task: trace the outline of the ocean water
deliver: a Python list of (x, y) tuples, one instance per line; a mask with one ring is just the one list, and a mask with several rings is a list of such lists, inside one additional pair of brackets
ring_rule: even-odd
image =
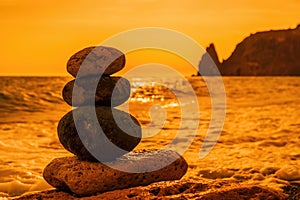
[[(173, 140), (178, 130), (182, 130), (187, 138), (181, 138), (181, 144), (191, 136), (193, 141), (184, 155), (190, 166), (185, 178), (190, 179), (231, 179), (248, 183), (257, 183), (278, 189), (289, 182), (300, 181), (300, 78), (296, 77), (223, 77), (226, 93), (227, 106), (225, 123), (220, 138), (211, 152), (205, 158), (199, 159), (199, 152), (210, 123), (212, 113), (210, 96), (205, 83), (201, 77), (192, 77), (188, 79), (194, 90), (200, 111), (200, 120), (191, 116), (184, 127), (180, 126), (182, 118), (182, 107), (192, 107), (189, 103), (181, 104), (172, 91), (162, 85), (156, 84), (154, 80), (164, 83), (173, 83), (179, 97), (191, 99), (195, 96), (186, 90), (188, 84), (171, 78), (157, 79), (143, 78), (131, 78), (132, 90), (131, 99), (119, 109), (126, 109), (139, 120), (145, 130), (146, 136), (136, 148), (162, 148)], [(71, 154), (64, 150), (58, 140), (56, 131), (57, 123), (63, 115), (72, 109), (62, 100), (61, 91), (64, 85), (73, 78), (69, 77), (0, 77), (0, 198), (4, 199), (51, 188), (42, 178), (43, 168), (55, 157), (71, 156)], [(193, 123), (198, 123), (197, 133), (194, 138), (193, 133)]]

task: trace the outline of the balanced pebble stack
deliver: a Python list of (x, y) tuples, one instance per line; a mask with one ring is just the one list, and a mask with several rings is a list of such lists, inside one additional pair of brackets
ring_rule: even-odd
[[(110, 47), (98, 46), (83, 49), (72, 56), (67, 63), (67, 70), (75, 79), (67, 83), (63, 89), (62, 95), (64, 100), (70, 105), (76, 108), (66, 114), (59, 122), (57, 130), (59, 139), (64, 148), (76, 156), (70, 157), (56, 158), (46, 166), (43, 173), (44, 179), (51, 185), (57, 189), (73, 193), (77, 195), (88, 196), (108, 191), (146, 185), (154, 182), (179, 179), (187, 172), (187, 163), (180, 155), (173, 151), (169, 150), (144, 150), (140, 152), (131, 152), (140, 142), (142, 135), (142, 130), (138, 120), (128, 113), (119, 110), (113, 107), (123, 104), (130, 96), (130, 84), (127, 79), (120, 77), (111, 75), (123, 69), (125, 65), (125, 55), (118, 50)], [(113, 166), (122, 166), (123, 171)]]
[[(68, 82), (62, 92), (63, 98), (68, 104), (77, 108), (64, 116), (60, 121), (58, 127), (58, 134), (61, 144), (69, 151), (83, 160), (95, 161), (99, 160), (104, 161), (111, 161), (125, 153), (134, 149), (140, 141), (141, 137), (141, 128), (138, 121), (128, 113), (113, 108), (110, 106), (117, 106), (125, 102), (130, 96), (130, 84), (128, 80), (124, 78), (110, 75), (119, 71), (125, 66), (125, 57), (123, 53), (113, 48), (100, 46), (98, 47), (90, 47), (82, 50), (72, 56), (67, 63), (67, 71), (77, 79)], [(92, 120), (89, 111), (95, 110), (98, 121)], [(100, 131), (98, 126), (98, 122), (104, 134), (99, 134)], [(125, 151), (114, 149), (115, 145)], [(94, 84), (96, 90), (91, 89)], [(73, 116), (77, 116), (75, 120)], [(93, 156), (90, 152), (94, 153)]]

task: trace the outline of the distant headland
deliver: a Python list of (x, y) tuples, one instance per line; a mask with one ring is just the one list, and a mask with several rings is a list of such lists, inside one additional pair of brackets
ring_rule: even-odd
[[(213, 43), (209, 45), (199, 64), (199, 72), (201, 67), (206, 65), (212, 61), (216, 64), (222, 76), (300, 76), (300, 23), (295, 29), (277, 30), (273, 30), (255, 33), (245, 38), (242, 42), (238, 44), (229, 58), (220, 62)], [(201, 75), (216, 75), (215, 72), (203, 72), (202, 70)]]

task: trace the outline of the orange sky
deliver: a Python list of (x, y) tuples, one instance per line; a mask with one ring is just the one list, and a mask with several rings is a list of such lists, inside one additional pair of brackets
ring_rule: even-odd
[[(46, 0), (42, 1), (25, 0), (0, 0), (1, 48), (0, 52), (1, 58), (0, 75), (67, 75), (65, 68), (66, 62), (71, 55), (82, 48), (98, 44), (109, 37), (120, 32), (130, 29), (153, 26), (173, 29), (192, 37), (204, 47), (213, 41), (221, 59), (227, 58), (234, 49), (235, 45), (251, 33), (263, 30), (286, 28), (292, 28), (300, 23), (300, 0), (294, 0), (243, 0), (212, 0), (208, 1), (196, 0), (130, 0), (126, 1), (120, 0), (92, 0), (88, 1), (68, 0), (55, 2)], [(141, 59), (141, 52), (134, 55), (129, 55), (127, 64), (128, 68), (136, 64), (152, 61)], [(178, 68), (186, 62), (175, 59), (165, 60), (166, 64), (173, 65)], [(182, 72), (189, 75), (194, 71), (181, 68)], [(164, 58), (159, 59), (154, 61), (163, 62)]]

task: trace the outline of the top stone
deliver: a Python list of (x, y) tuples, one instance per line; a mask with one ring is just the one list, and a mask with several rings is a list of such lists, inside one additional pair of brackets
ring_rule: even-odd
[(76, 77), (79, 71), (79, 68), (81, 68), (80, 73), (80, 77), (89, 76), (106, 75), (110, 75), (119, 71), (125, 66), (125, 55), (120, 51), (114, 48), (110, 47), (100, 46), (95, 47), (89, 47), (82, 50), (78, 52), (71, 56), (67, 63), (67, 70), (72, 76)]

